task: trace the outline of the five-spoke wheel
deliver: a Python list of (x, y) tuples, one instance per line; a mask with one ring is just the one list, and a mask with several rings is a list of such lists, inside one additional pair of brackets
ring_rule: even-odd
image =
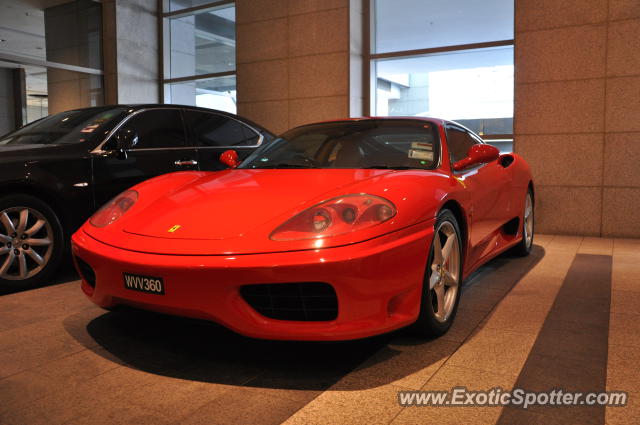
[(438, 336), (444, 334), (449, 328), (454, 319), (458, 304), (462, 272), (462, 244), (457, 220), (451, 211), (445, 209), (440, 212), (436, 221), (433, 240), (430, 250), (428, 264), (423, 285), (420, 313), (415, 328), (422, 334), (428, 336)]

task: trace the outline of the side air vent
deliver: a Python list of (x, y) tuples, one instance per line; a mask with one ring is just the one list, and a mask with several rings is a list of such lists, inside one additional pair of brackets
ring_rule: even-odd
[(508, 155), (502, 155), (500, 158), (500, 164), (505, 168), (509, 167), (514, 161), (514, 157), (512, 155), (506, 154)]
[(75, 260), (78, 266), (78, 268), (82, 278), (92, 287), (95, 288), (96, 282), (96, 277), (95, 272), (91, 266), (79, 257), (75, 256)]

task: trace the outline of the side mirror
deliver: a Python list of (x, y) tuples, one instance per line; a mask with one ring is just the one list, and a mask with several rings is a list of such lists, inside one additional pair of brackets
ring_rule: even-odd
[(236, 151), (234, 150), (227, 150), (220, 155), (219, 160), (230, 168), (232, 169), (237, 168), (237, 167), (240, 163), (238, 159), (238, 155)]
[(133, 130), (127, 128), (118, 130), (114, 136), (116, 143), (116, 148), (118, 153), (118, 157), (122, 159), (127, 159), (127, 151), (134, 147), (138, 142), (138, 137), (137, 133)]
[(469, 150), (466, 158), (463, 159), (454, 163), (453, 166), (454, 171), (460, 171), (472, 166), (484, 163), (488, 163), (498, 159), (500, 155), (500, 150), (491, 145), (485, 144), (474, 144)]

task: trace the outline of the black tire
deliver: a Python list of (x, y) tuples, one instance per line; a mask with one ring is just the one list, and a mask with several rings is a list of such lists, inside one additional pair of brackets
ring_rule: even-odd
[[(450, 210), (444, 209), (438, 215), (434, 228), (434, 239), (429, 250), (428, 260), (424, 276), (419, 316), (413, 327), (415, 332), (424, 337), (437, 337), (446, 333), (452, 325), (456, 315), (460, 298), (462, 279), (463, 253), (460, 229), (457, 221), (454, 215)], [(437, 319), (434, 304), (435, 297), (434, 291), (429, 288), (429, 284), (432, 273), (432, 265), (434, 257), (435, 238), (439, 236), (435, 233), (445, 222), (451, 224), (456, 233), (458, 254), (459, 257), (457, 275), (458, 279), (453, 308), (447, 319), (443, 321)]]
[[(14, 264), (4, 275), (12, 278), (4, 278), (0, 272), (0, 286), (14, 290), (33, 288), (45, 282), (58, 267), (62, 257), (66, 250), (66, 241), (64, 231), (59, 219), (53, 210), (48, 204), (33, 196), (21, 194), (10, 194), (0, 197), (0, 234), (8, 233), (7, 229), (1, 221), (3, 213), (14, 208), (22, 207), (30, 209), (29, 220), (40, 218), (36, 214), (40, 215), (46, 222), (42, 227), (47, 233), (47, 238), (53, 242), (50, 251), (46, 251), (46, 247), (36, 247), (34, 242), (32, 249), (41, 252), (49, 252), (41, 257), (47, 260), (39, 270), (26, 278), (20, 278)], [(13, 241), (0, 240), (0, 249), (15, 248)], [(1, 270), (9, 254), (0, 254), (0, 270)], [(42, 230), (34, 232), (34, 239), (43, 237)], [(19, 251), (28, 259), (28, 265), (33, 265), (33, 258)], [(23, 244), (18, 248), (23, 248), (28, 245)], [(17, 239), (21, 238), (18, 234)]]
[[(535, 233), (535, 219), (534, 221), (535, 213), (535, 204), (533, 194), (529, 187), (525, 199), (525, 211), (523, 211), (521, 222), (521, 226), (520, 230), (522, 235), (521, 241), (511, 249), (511, 253), (515, 256), (523, 257), (527, 256), (531, 253), (533, 245), (533, 241)], [(527, 199), (526, 197), (529, 197), (531, 202), (531, 237), (529, 240), (526, 236), (526, 226), (525, 219)]]

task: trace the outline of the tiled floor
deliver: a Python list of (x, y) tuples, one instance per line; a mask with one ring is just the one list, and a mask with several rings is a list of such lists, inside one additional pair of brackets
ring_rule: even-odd
[[(456, 321), (450, 332), (440, 339), (425, 342), (405, 332), (345, 343), (300, 343), (258, 341), (244, 338), (212, 325), (146, 313), (109, 313), (96, 308), (81, 295), (76, 281), (0, 296), (0, 424), (249, 424), (417, 424), (636, 423), (640, 413), (640, 290), (640, 241), (539, 235), (533, 255), (526, 258), (501, 257), (488, 264), (467, 282)], [(527, 410), (497, 407), (400, 407), (398, 390), (448, 390), (459, 385), (472, 390), (521, 387), (535, 391), (550, 390), (556, 387), (579, 391), (623, 390), (630, 393), (627, 407), (537, 407)]]

